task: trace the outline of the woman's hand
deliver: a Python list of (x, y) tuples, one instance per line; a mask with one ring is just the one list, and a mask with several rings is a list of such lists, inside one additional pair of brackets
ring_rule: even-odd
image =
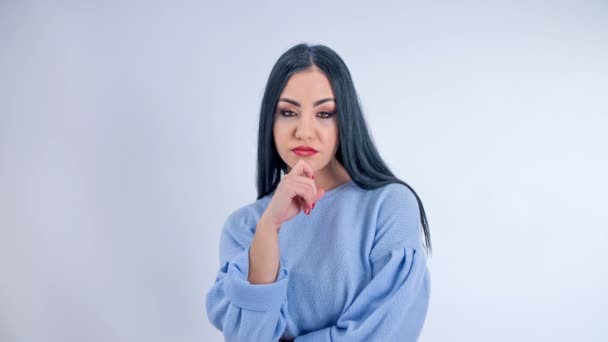
[(308, 163), (300, 159), (294, 166), (287, 175), (283, 176), (275, 191), (275, 192), (261, 219), (267, 220), (273, 226), (279, 228), (284, 222), (294, 218), (302, 209), (308, 215), (312, 209), (315, 202), (325, 194), (325, 190), (321, 188), (317, 189), (314, 179), (314, 170)]

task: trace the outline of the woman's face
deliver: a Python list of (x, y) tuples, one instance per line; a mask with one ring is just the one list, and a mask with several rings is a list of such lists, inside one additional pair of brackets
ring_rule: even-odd
[[(317, 67), (313, 67), (293, 74), (289, 79), (279, 98), (275, 112), (273, 130), (274, 139), (279, 155), (288, 166), (289, 170), (296, 164), (299, 159), (303, 159), (310, 164), (315, 171), (321, 170), (333, 161), (338, 145), (338, 125), (334, 95), (328, 79)], [(313, 148), (319, 152), (309, 156), (297, 155), (292, 149), (299, 146), (305, 146)]]

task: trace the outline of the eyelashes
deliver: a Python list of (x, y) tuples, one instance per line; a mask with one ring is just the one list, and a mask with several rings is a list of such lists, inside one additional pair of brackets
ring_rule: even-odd
[[(293, 111), (287, 110), (280, 110), (280, 115), (284, 117), (292, 117), (296, 115)], [(335, 112), (321, 112), (318, 114), (324, 114), (320, 117), (324, 119), (328, 119), (330, 118), (336, 114)]]

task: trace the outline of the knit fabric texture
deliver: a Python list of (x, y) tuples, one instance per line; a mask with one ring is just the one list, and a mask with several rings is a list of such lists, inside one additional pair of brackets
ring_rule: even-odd
[(402, 184), (392, 183), (373, 190), (362, 189), (351, 180), (330, 190), (319, 200), (308, 216), (302, 212), (281, 226), (279, 234), (280, 262), (276, 282), (268, 284), (252, 284), (248, 283), (249, 251), (258, 221), (272, 198), (272, 193), (231, 213), (223, 225), (220, 242), (220, 263), (215, 282), (206, 294), (206, 310), (210, 322), (223, 333), (226, 341), (277, 341), (284, 339), (298, 341), (416, 341), (423, 327), (430, 299), (430, 276), (421, 237), (420, 211), (416, 198), (412, 191)]

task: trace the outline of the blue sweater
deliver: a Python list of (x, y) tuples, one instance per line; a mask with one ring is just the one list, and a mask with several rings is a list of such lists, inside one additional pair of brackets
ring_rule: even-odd
[(278, 277), (274, 283), (253, 285), (248, 282), (249, 250), (258, 221), (274, 194), (270, 194), (233, 212), (224, 223), (220, 244), (220, 265), (215, 282), (206, 294), (206, 309), (210, 322), (223, 333), (227, 341), (275, 341), (294, 338), (297, 342), (312, 341), (416, 341), (424, 324), (430, 297), (430, 275), (426, 264), (427, 258), (422, 244), (419, 208), (414, 194), (402, 184), (393, 183), (374, 190), (363, 190), (351, 180), (325, 193), (308, 216), (302, 212), (281, 226), (279, 234), (280, 261)]

